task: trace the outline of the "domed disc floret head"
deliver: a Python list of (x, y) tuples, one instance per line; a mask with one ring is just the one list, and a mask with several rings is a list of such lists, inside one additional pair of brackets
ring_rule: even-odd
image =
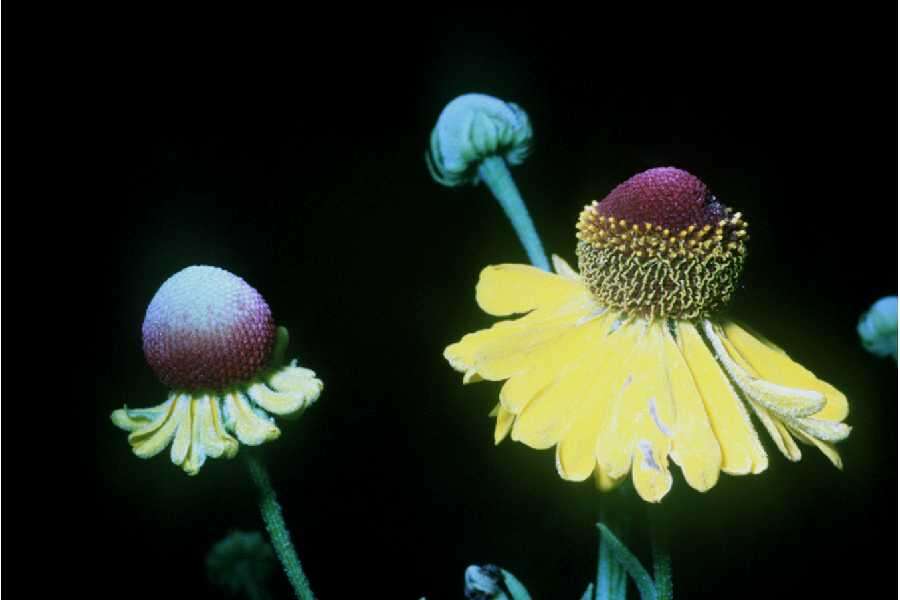
[(739, 214), (721, 204), (698, 178), (680, 169), (664, 166), (639, 173), (617, 187), (601, 202), (594, 202), (583, 209), (577, 225), (577, 252), (581, 274), (591, 291), (602, 305), (624, 311), (631, 316), (693, 320), (708, 316), (726, 305), (736, 289), (746, 253), (747, 225)]
[(172, 388), (184, 390), (205, 389), (221, 390), (250, 379), (266, 365), (271, 355), (276, 332), (270, 309), (260, 294), (242, 279), (222, 269), (209, 266), (191, 266), (177, 273), (164, 282), (151, 301), (142, 328), (144, 353), (149, 364), (162, 382)]

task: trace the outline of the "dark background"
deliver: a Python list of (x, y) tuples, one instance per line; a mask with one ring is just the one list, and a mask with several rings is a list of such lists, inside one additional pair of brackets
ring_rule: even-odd
[[(148, 461), (136, 459), (108, 416), (117, 407), (157, 405), (167, 394), (142, 360), (140, 327), (147, 304), (166, 277), (191, 264), (214, 264), (240, 275), (261, 292), (292, 337), (289, 354), (317, 372), (327, 386), (318, 404), (297, 422), (282, 422), (283, 438), (262, 448), (241, 448), (265, 459), (313, 589), (321, 597), (460, 598), (465, 566), (493, 562), (513, 571), (537, 598), (578, 598), (594, 574), (598, 516), (618, 522), (631, 547), (649, 564), (644, 502), (626, 491), (609, 495), (558, 479), (551, 451), (537, 452), (509, 440), (494, 448), (490, 418), (500, 385), (465, 386), (441, 356), (445, 345), (492, 322), (474, 303), (474, 285), (484, 265), (527, 260), (500, 209), (485, 188), (446, 189), (431, 181), (423, 159), (431, 129), (446, 102), (473, 90), (517, 102), (531, 115), (536, 151), (514, 174), (548, 251), (574, 262), (574, 225), (580, 208), (633, 174), (654, 166), (676, 165), (702, 178), (722, 201), (744, 212), (750, 224), (751, 255), (730, 312), (784, 347), (795, 359), (848, 394), (853, 434), (840, 448), (846, 466), (841, 473), (812, 447), (796, 465), (785, 460), (763, 433), (771, 464), (761, 476), (723, 477), (706, 495), (690, 490), (674, 466), (675, 485), (653, 515), (672, 536), (676, 593), (682, 598), (762, 595), (840, 597), (896, 573), (897, 367), (862, 351), (855, 330), (857, 319), (878, 297), (897, 293), (896, 15), (841, 14), (749, 22), (732, 15), (715, 26), (650, 34), (639, 19), (603, 22), (589, 35), (543, 25), (485, 31), (423, 27), (415, 34), (333, 35), (307, 27), (295, 42), (245, 55), (245, 46), (197, 45), (181, 54), (160, 41), (134, 53), (101, 42), (71, 95), (80, 136), (60, 150), (76, 171), (68, 203), (44, 217), (55, 223), (29, 247), (59, 243), (52, 292), (34, 295), (56, 308), (19, 325), (44, 344), (30, 395), (45, 393), (53, 408), (41, 414), (62, 432), (35, 442), (11, 402), (5, 402), (4, 461), (27, 492), (3, 497), (60, 526), (23, 539), (20, 558), (30, 571), (49, 559), (67, 588), (139, 598), (220, 596), (207, 581), (203, 562), (208, 548), (231, 530), (262, 528), (243, 461), (210, 460), (195, 479), (186, 477), (164, 454)], [(52, 375), (39, 367), (55, 361), (72, 370)], [(289, 587), (276, 575), (272, 593), (287, 598)]]

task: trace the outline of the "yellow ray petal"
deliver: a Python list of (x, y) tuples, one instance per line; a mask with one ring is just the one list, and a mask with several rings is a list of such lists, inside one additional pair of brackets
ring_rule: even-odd
[(534, 359), (532, 352), (541, 352), (541, 347), (551, 341), (561, 339), (587, 320), (597, 308), (593, 303), (579, 300), (549, 309), (541, 309), (519, 319), (498, 322), (488, 329), (466, 335), (458, 342), (445, 348), (444, 356), (456, 370), (466, 373), (473, 370), (485, 379), (499, 381), (527, 368)]
[(323, 382), (317, 378), (315, 372), (309, 369), (297, 366), (297, 361), (293, 360), (290, 364), (276, 371), (268, 380), (269, 385), (277, 392), (296, 394), (302, 394), (306, 399), (305, 403), (307, 407), (318, 399), (324, 387)]
[(111, 419), (114, 425), (126, 431), (132, 432), (156, 422), (154, 429), (160, 425), (170, 410), (173, 400), (178, 395), (174, 393), (170, 393), (166, 401), (154, 407), (139, 409), (129, 409), (127, 406), (123, 408), (115, 410), (111, 415)]
[(609, 409), (602, 425), (596, 448), (597, 461), (602, 471), (615, 478), (625, 475), (631, 468), (636, 491), (646, 500), (655, 502), (668, 492), (672, 483), (667, 458), (672, 440), (657, 426), (660, 421), (658, 412), (662, 411), (667, 421), (672, 422), (671, 400), (663, 370), (661, 337), (659, 327), (642, 322), (623, 325), (623, 329), (632, 330), (631, 348), (625, 352), (624, 368), (614, 382), (619, 389), (617, 395), (609, 405)]
[(290, 415), (302, 410), (306, 407), (307, 399), (306, 394), (302, 392), (280, 392), (272, 390), (265, 383), (257, 383), (248, 387), (246, 390), (247, 395), (258, 405), (265, 410), (274, 414), (281, 415)]
[(659, 502), (671, 489), (673, 479), (668, 467), (668, 458), (672, 445), (672, 432), (666, 424), (675, 422), (674, 408), (665, 365), (663, 344), (664, 324), (658, 321), (649, 325), (643, 339), (639, 341), (641, 358), (632, 361), (634, 382), (623, 393), (622, 403), (626, 417), (629, 413), (633, 415), (634, 437), (630, 442), (632, 449), (632, 476), (635, 489), (644, 500), (650, 502)]
[(694, 326), (681, 320), (678, 324), (678, 342), (702, 398), (714, 432), (722, 450), (722, 471), (732, 474), (760, 473), (768, 467), (768, 461), (745, 407), (734, 391), (726, 376)]
[(537, 449), (546, 449), (557, 443), (570, 424), (579, 417), (577, 408), (588, 395), (603, 366), (602, 359), (609, 351), (608, 328), (603, 327), (603, 320), (595, 320), (582, 325), (562, 343), (552, 344), (559, 362), (552, 384), (544, 388), (527, 403), (517, 417), (512, 430), (512, 439)]
[(722, 453), (720, 445), (713, 431), (702, 397), (683, 355), (667, 327), (663, 332), (663, 358), (675, 416), (673, 422), (660, 419), (662, 428), (669, 429), (672, 433), (673, 441), (670, 457), (679, 465), (688, 484), (699, 492), (704, 492), (712, 488), (717, 482), (722, 462)]
[(752, 402), (751, 401), (750, 406), (773, 440), (778, 448), (787, 459), (797, 462), (801, 457), (801, 452), (785, 425), (775, 417), (772, 416), (767, 409)]
[(226, 412), (229, 417), (226, 421), (234, 432), (240, 442), (249, 445), (258, 445), (277, 438), (280, 434), (280, 430), (269, 420), (259, 415), (253, 410), (245, 397), (240, 392), (228, 392), (223, 399)]
[(784, 386), (761, 378), (756, 371), (737, 350), (725, 335), (720, 327), (716, 327), (708, 321), (704, 321), (703, 326), (707, 338), (713, 346), (716, 355), (734, 381), (751, 401), (758, 403), (772, 413), (782, 418), (805, 417), (819, 412), (826, 405), (826, 398), (819, 391)]
[(143, 459), (156, 455), (168, 446), (175, 434), (176, 430), (189, 408), (190, 396), (183, 394), (176, 397), (172, 396), (169, 402), (169, 411), (163, 414), (155, 421), (129, 435), (129, 442), (132, 446), (135, 454)]
[(172, 463), (179, 466), (184, 463), (190, 450), (193, 431), (193, 399), (188, 395), (183, 414), (179, 421), (171, 448), (170, 456)]
[(773, 344), (758, 339), (733, 322), (726, 322), (723, 327), (725, 335), (735, 348), (762, 378), (784, 386), (817, 391), (826, 397), (826, 404), (820, 411), (811, 416), (824, 420), (841, 421), (845, 419), (849, 411), (846, 397), (834, 387), (816, 377), (813, 373), (794, 361), (782, 350)]
[[(620, 386), (627, 376), (627, 362), (636, 337), (636, 329), (627, 327), (621, 327), (613, 333), (606, 336), (598, 346), (598, 355), (588, 363), (595, 372), (587, 390), (570, 426), (563, 436), (556, 449), (556, 463), (558, 472), (563, 479), (574, 481), (582, 481), (588, 478), (592, 472), (603, 472), (602, 478), (612, 485), (613, 479), (619, 480), (623, 477), (612, 478), (599, 467), (595, 468), (597, 461), (597, 446), (602, 427)], [(604, 324), (600, 332), (609, 331)]]
[(567, 279), (574, 281), (580, 281), (580, 276), (566, 261), (554, 253), (551, 258), (554, 269), (557, 274)]
[(496, 410), (496, 421), (494, 439), (496, 445), (503, 441), (508, 434), (513, 424), (515, 417), (516, 416), (504, 409), (502, 405), (498, 404)]
[(846, 439), (849, 435), (851, 428), (843, 423), (822, 420), (814, 418), (799, 418), (792, 421), (791, 424), (804, 431), (811, 436), (827, 442), (837, 442)]
[(578, 282), (528, 265), (510, 264), (488, 266), (482, 271), (476, 289), (476, 300), (483, 311), (496, 316), (505, 316), (515, 313), (527, 312), (539, 307), (557, 305), (567, 301), (574, 295), (583, 295), (587, 293), (585, 287)]
[(183, 466), (186, 472), (190, 475), (196, 474), (204, 464), (207, 457), (232, 456), (236, 453), (238, 445), (237, 441), (225, 432), (218, 409), (218, 400), (207, 395), (202, 395), (193, 399), (193, 426), (192, 437), (189, 454)]
[(198, 413), (201, 424), (202, 442), (209, 457), (217, 458), (224, 455), (228, 459), (236, 455), (239, 447), (238, 441), (227, 432), (221, 412), (219, 398), (209, 396), (206, 402), (199, 405), (202, 409)]
[(514, 414), (520, 414), (529, 401), (540, 393), (557, 379), (560, 372), (580, 360), (583, 352), (594, 350), (592, 344), (607, 345), (605, 332), (609, 332), (609, 323), (613, 317), (609, 314), (604, 314), (596, 319), (584, 323), (571, 331), (571, 335), (566, 335), (533, 350), (522, 356), (522, 364), (526, 366), (520, 371), (512, 375), (501, 388), (500, 396), (501, 402), (506, 409)]
[(843, 468), (842, 460), (835, 447), (831, 444), (817, 439), (798, 429), (790, 428), (792, 433), (796, 435), (799, 440), (805, 443), (816, 447), (839, 469)]

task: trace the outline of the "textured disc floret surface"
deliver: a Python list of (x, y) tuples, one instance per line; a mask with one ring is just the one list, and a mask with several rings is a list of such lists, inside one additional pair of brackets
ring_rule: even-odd
[(721, 204), (698, 178), (680, 169), (666, 167), (649, 170), (636, 175), (617, 187), (603, 200), (586, 206), (579, 217), (577, 252), (581, 274), (592, 292), (603, 305), (622, 310), (634, 316), (691, 320), (708, 316), (725, 305), (736, 289), (746, 253), (747, 225), (739, 214)]
[(144, 353), (150, 366), (165, 385), (178, 389), (222, 389), (250, 379), (262, 369), (270, 358), (275, 338), (275, 326), (268, 305), (259, 293), (242, 279), (225, 270), (209, 266), (191, 266), (173, 275), (160, 288), (149, 303), (142, 329)]

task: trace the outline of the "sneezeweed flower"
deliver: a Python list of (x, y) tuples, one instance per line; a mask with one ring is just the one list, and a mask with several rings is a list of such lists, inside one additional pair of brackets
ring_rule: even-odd
[(679, 465), (689, 485), (702, 492), (716, 485), (720, 471), (735, 475), (765, 471), (769, 460), (749, 416), (752, 411), (788, 460), (797, 461), (802, 456), (796, 441), (816, 446), (840, 469), (841, 460), (833, 444), (848, 436), (846, 396), (791, 359), (783, 350), (724, 316), (722, 312), (736, 289), (747, 251), (747, 222), (717, 199), (697, 177), (676, 168), (657, 168), (638, 174), (614, 189), (603, 201), (586, 205), (577, 223), (578, 273), (554, 255), (555, 275), (526, 265), (502, 264), (482, 270), (475, 297), (482, 310), (494, 316), (526, 315), (465, 336), (445, 349), (445, 357), (467, 383), (483, 380), (505, 381), (492, 416), (496, 416), (495, 442), (508, 436), (538, 450), (555, 447), (557, 471), (566, 480), (581, 481), (593, 476), (600, 489), (610, 489), (630, 473), (636, 490), (645, 501), (659, 502), (672, 487), (669, 458)]
[(867, 351), (878, 356), (892, 356), (896, 363), (898, 356), (897, 334), (898, 312), (898, 303), (897, 296), (887, 296), (876, 301), (860, 319), (857, 329), (863, 345)]
[(154, 456), (171, 444), (170, 459), (190, 475), (198, 473), (207, 457), (234, 457), (240, 444), (257, 445), (279, 438), (280, 431), (269, 413), (281, 416), (297, 416), (318, 398), (324, 386), (313, 371), (298, 366), (296, 360), (284, 366), (282, 358), (288, 342), (288, 331), (282, 327), (276, 328), (268, 305), (259, 293), (242, 279), (222, 269), (209, 266), (191, 266), (177, 273), (164, 282), (150, 302), (142, 328), (145, 358), (160, 380), (171, 389), (166, 402), (152, 408), (115, 410), (111, 416), (114, 424), (130, 433), (129, 440), (135, 454), (143, 459)]

